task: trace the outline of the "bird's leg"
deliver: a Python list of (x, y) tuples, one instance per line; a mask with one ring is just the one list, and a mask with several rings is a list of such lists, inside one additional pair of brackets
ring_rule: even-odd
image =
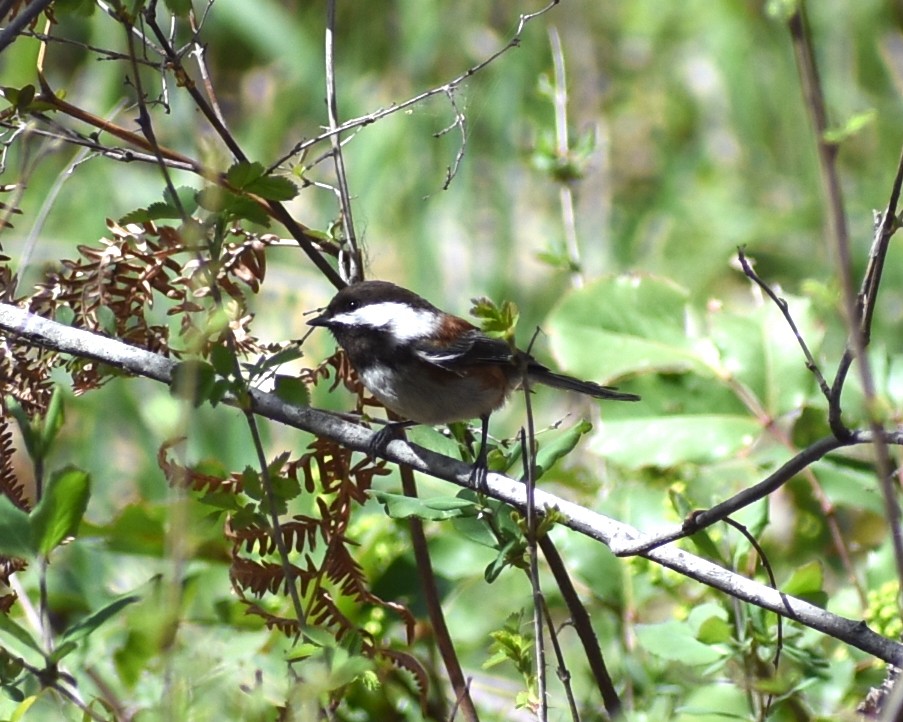
[(487, 486), (488, 465), (487, 461), (488, 449), (488, 436), (489, 414), (481, 416), (481, 437), (479, 450), (471, 472), (470, 479), (471, 483), (479, 490), (485, 490)]
[(368, 444), (370, 456), (375, 456), (380, 455), (385, 452), (387, 445), (394, 440), (400, 438), (400, 432), (407, 428), (416, 425), (416, 422), (408, 421), (388, 420), (381, 429), (372, 436)]

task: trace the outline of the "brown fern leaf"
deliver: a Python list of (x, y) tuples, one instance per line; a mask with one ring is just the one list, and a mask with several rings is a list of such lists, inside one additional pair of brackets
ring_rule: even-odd
[[(256, 596), (260, 597), (267, 593), (275, 594), (285, 587), (285, 578), (282, 565), (264, 561), (255, 561), (234, 555), (230, 569), (230, 577), (234, 586), (243, 591), (249, 591)], [(293, 571), (298, 577), (302, 576), (302, 570), (294, 566)]]
[(417, 687), (421, 709), (425, 714), (428, 704), (429, 676), (424, 668), (414, 656), (408, 653), (388, 648), (380, 648), (374, 651), (374, 657), (386, 659), (397, 668), (407, 671), (413, 676)]
[(242, 479), (241, 474), (235, 473), (212, 474), (196, 470), (169, 460), (168, 453), (170, 449), (184, 441), (184, 437), (163, 442), (157, 454), (157, 462), (167, 481), (172, 487), (189, 489), (202, 493), (209, 493), (215, 491), (223, 491), (236, 494), (242, 490)]
[[(319, 536), (325, 539), (326, 531), (323, 520), (300, 515), (295, 515), (292, 520), (284, 521), (280, 524), (284, 543), (287, 549), (299, 552), (312, 551), (316, 549)], [(278, 550), (269, 527), (253, 524), (239, 528), (235, 528), (228, 524), (227, 531), (227, 536), (237, 549), (241, 548), (248, 553), (257, 553), (261, 555), (272, 554)]]
[(13, 337), (0, 336), (0, 396), (11, 396), (21, 405), (30, 418), (45, 413), (53, 393), (52, 370), (59, 361), (58, 354), (35, 346), (29, 346)]
[(24, 453), (17, 455), (14, 443), (12, 424), (16, 423), (7, 410), (4, 395), (0, 394), (0, 494), (7, 497), (19, 508), (28, 511), (31, 507), (24, 482), (20, 474), (27, 474), (23, 463)]
[(415, 633), (416, 619), (407, 607), (399, 603), (386, 601), (371, 592), (362, 568), (350, 553), (346, 546), (337, 543), (331, 549), (324, 560), (323, 571), (327, 579), (334, 584), (343, 595), (354, 599), (358, 602), (374, 605), (394, 612), (404, 620), (408, 642), (413, 642)]
[(298, 620), (275, 615), (268, 612), (258, 605), (248, 600), (241, 600), (246, 606), (245, 614), (254, 615), (259, 617), (263, 620), (266, 627), (271, 630), (276, 629), (286, 636), (291, 637), (297, 636), (301, 630)]
[(328, 628), (335, 633), (336, 638), (340, 641), (351, 635), (362, 637), (364, 650), (372, 651), (376, 645), (372, 634), (354, 624), (338, 607), (332, 597), (326, 590), (320, 589), (311, 601), (308, 611), (308, 620), (312, 625)]

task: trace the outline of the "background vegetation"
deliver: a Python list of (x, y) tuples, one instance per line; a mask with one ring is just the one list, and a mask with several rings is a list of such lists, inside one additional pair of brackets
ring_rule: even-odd
[[(541, 448), (565, 444), (584, 417), (595, 426), (541, 481), (543, 488), (649, 532), (670, 525), (759, 481), (815, 439), (829, 434), (826, 403), (782, 314), (737, 267), (737, 248), (743, 245), (760, 276), (781, 294), (829, 382), (849, 337), (810, 107), (801, 90), (787, 18), (798, 8), (794, 2), (597, 2), (566, 0), (525, 25), (518, 44), (455, 87), (342, 136), (356, 229), (365, 247), (367, 277), (390, 279), (463, 316), (476, 295), (517, 302), (521, 344), (540, 326), (536, 353), (564, 370), (639, 393), (643, 404), (601, 407), (540, 390), (535, 405)], [(339, 602), (353, 624), (418, 660), (430, 681), (428, 692), (410, 668), (368, 655), (359, 637), (334, 640), (334, 628), (300, 640), (249, 611), (229, 575), (236, 548), (222, 530), (237, 509), (207, 489), (184, 491), (159, 461), (164, 442), (186, 436), (174, 462), (223, 480), (259, 464), (244, 416), (233, 408), (189, 405), (151, 381), (120, 377), (78, 396), (68, 376), (56, 371), (63, 416), (44, 413), (33, 434), (47, 445), (15, 458), (84, 491), (87, 508), (72, 542), (61, 546), (38, 524), (41, 547), (18, 550), (31, 563), (12, 578), (16, 600), (0, 630), (5, 651), (3, 718), (196, 719), (450, 719), (458, 713), (429, 627), (406, 523), (372, 498), (349, 514), (346, 532), (367, 587), (383, 600), (407, 605), (418, 623), (409, 643), (402, 616), (379, 604)], [(771, 666), (777, 643), (775, 617), (640, 558), (618, 559), (596, 542), (557, 527), (551, 533), (589, 613), (629, 720), (857, 719), (856, 708), (884, 677), (884, 663), (830, 637), (788, 622), (778, 671)], [(22, 34), (0, 53), (5, 98), (2, 172), (12, 224), (0, 236), (7, 301), (22, 296), (115, 230), (105, 223), (161, 201), (166, 186), (154, 162), (119, 162), (67, 142), (65, 128), (92, 131), (63, 112), (22, 102), (22, 88), (38, 86), (38, 66), (57, 96), (137, 134), (139, 109), (121, 8), (76, 1), (53, 3), (55, 23)], [(300, 186), (286, 206), (293, 218), (327, 239), (340, 236), (336, 183), (327, 140), (285, 160), (294, 144), (321, 134), (325, 115), (324, 3), (221, 0), (196, 8), (209, 75), (228, 128), (248, 156)], [(871, 449), (863, 445), (824, 458), (739, 516), (765, 549), (779, 587), (895, 638), (899, 635), (898, 576)], [(812, 3), (808, 18), (844, 195), (855, 285), (866, 270), (875, 210), (886, 207), (902, 144), (903, 18), (894, 2)], [(335, 21), (336, 81), (340, 119), (364, 117), (449, 82), (507, 45), (532, 3), (415, 2), (339, 4)], [(537, 706), (530, 647), (531, 586), (516, 561), (460, 520), (426, 521), (426, 532), (448, 625), (481, 719), (530, 719)], [(304, 336), (304, 313), (325, 304), (335, 289), (292, 242), (266, 246), (266, 282), (240, 291), (262, 345)], [(869, 350), (878, 399), (864, 404), (858, 374), (851, 373), (843, 400), (849, 427), (899, 424), (903, 258), (890, 244)], [(219, 172), (235, 161), (175, 78), (149, 65), (141, 73), (158, 143)], [(685, 547), (752, 577), (765, 578), (751, 544), (735, 531), (717, 526)], [(560, 628), (581, 720), (607, 718), (572, 633)], [(210, 358), (214, 331), (179, 337), (181, 315), (166, 316), (176, 301), (157, 296), (148, 317), (169, 329), (171, 346)], [(307, 449), (313, 438), (278, 425), (261, 425), (267, 459)], [(326, 334), (311, 337), (286, 374), (313, 367), (333, 352)], [(322, 382), (311, 391), (313, 406), (349, 410), (355, 398)], [(492, 420), (495, 437), (512, 438), (524, 420), (520, 398)], [(66, 696), (40, 674), (50, 649), (59, 649)], [(174, 8), (178, 43), (191, 37), (179, 2), (155, 8), (164, 29)], [(554, 581), (544, 572), (544, 587), (556, 625), (569, 617)], [(420, 429), (411, 440), (457, 456), (457, 443)], [(552, 674), (549, 719), (573, 718)], [(423, 477), (422, 497), (454, 497), (457, 488)], [(291, 616), (287, 596), (272, 589), (266, 611)], [(203, 188), (199, 174), (175, 170), (172, 185)], [(556, 61), (564, 66), (568, 103), (556, 102)], [(399, 493), (395, 470), (372, 481), (380, 491)], [(311, 502), (283, 491), (295, 513)], [(555, 144), (565, 116), (568, 152)], [(63, 468), (85, 470), (84, 487)], [(43, 31), (55, 37), (39, 58)], [(237, 215), (249, 233), (265, 230)]]

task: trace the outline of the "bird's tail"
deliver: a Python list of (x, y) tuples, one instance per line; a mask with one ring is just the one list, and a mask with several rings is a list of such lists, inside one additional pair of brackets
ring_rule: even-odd
[(588, 381), (584, 381), (568, 376), (556, 373), (538, 363), (533, 363), (528, 368), (528, 377), (532, 381), (544, 384), (552, 387), (584, 394), (597, 398), (624, 401), (640, 401), (640, 396), (633, 394), (619, 391), (615, 388), (604, 386)]

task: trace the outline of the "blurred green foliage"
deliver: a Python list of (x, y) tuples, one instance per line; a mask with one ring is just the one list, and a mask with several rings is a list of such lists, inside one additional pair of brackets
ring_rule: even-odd
[[(642, 394), (643, 404), (590, 408), (543, 390), (538, 393), (539, 444), (553, 450), (586, 432), (584, 415), (595, 422), (588, 439), (543, 477), (551, 490), (646, 530), (677, 522), (684, 507), (703, 508), (763, 478), (803, 446), (826, 434), (825, 405), (784, 318), (733, 265), (738, 245), (745, 247), (762, 279), (779, 288), (829, 381), (845, 339), (815, 151), (786, 28), (777, 3), (636, 0), (618, 3), (569, 0), (526, 26), (520, 45), (467, 80), (453, 95), (467, 122), (464, 160), (447, 190), (441, 189), (462, 143), (453, 108), (443, 94), (357, 130), (344, 147), (357, 227), (366, 247), (369, 275), (397, 281), (462, 316), (475, 295), (516, 301), (522, 345), (540, 325), (537, 353), (566, 371)], [(304, 685), (294, 685), (283, 660), (299, 650), (246, 615), (230, 589), (220, 517), (212, 507), (167, 489), (155, 459), (163, 439), (187, 434), (186, 458), (237, 470), (255, 462), (241, 415), (231, 409), (189, 408), (147, 382), (117, 379), (98, 392), (67, 400), (66, 420), (41, 459), (51, 471), (72, 463), (91, 474), (91, 497), (78, 540), (55, 550), (49, 570), (50, 605), (61, 633), (99, 610), (114, 610), (66, 659), (82, 690), (104, 689), (143, 719), (270, 719), (276, 706), (289, 703), (298, 719), (312, 719), (322, 695), (350, 683), (336, 719), (420, 719), (413, 682), (403, 674), (378, 680), (361, 657), (342, 647), (304, 660)], [(812, 631), (786, 625), (781, 675), (773, 675), (775, 617), (738, 604), (642, 559), (618, 560), (598, 544), (555, 528), (552, 533), (588, 606), (616, 686), (631, 702), (627, 720), (754, 719), (751, 707), (774, 694), (771, 720), (848, 719), (882, 669), (869, 657)], [(779, 584), (854, 619), (865, 616), (893, 635), (900, 631), (895, 582), (880, 498), (866, 453), (848, 452), (820, 462), (765, 502), (737, 516), (759, 528)], [(211, 82), (230, 129), (252, 160), (267, 166), (325, 125), (322, 3), (217, 0), (202, 29)], [(843, 182), (857, 280), (865, 267), (875, 210), (885, 206), (900, 149), (903, 12), (887, 0), (810, 4), (810, 20)], [(531, 5), (504, 0), (492, 3), (401, 0), (388, 4), (340, 4), (337, 21), (337, 78), (341, 118), (361, 117), (452, 80), (503, 46)], [(523, 693), (529, 629), (514, 622), (531, 601), (528, 581), (516, 568), (500, 568), (496, 539), (478, 540), (469, 501), (453, 500), (445, 483), (422, 480), (427, 531), (451, 632), (486, 719), (506, 719)], [(16, 222), (0, 239), (24, 286), (106, 233), (105, 220), (156, 209), (165, 189), (156, 167), (92, 158), (65, 172), (80, 151), (31, 136), (8, 147), (5, 175), (28, 181)], [(48, 81), (70, 102), (131, 128), (136, 112), (123, 60), (97, 62), (85, 44), (125, 51), (123, 31), (99, 9), (59, 7), (54, 34), (79, 43), (51, 43), (45, 65)], [(302, 336), (304, 311), (324, 304), (332, 291), (293, 247), (268, 250), (268, 278), (256, 303), (255, 331), (268, 341)], [(358, 562), (380, 596), (423, 610), (405, 527), (384, 509), (375, 500), (364, 506), (349, 534), (361, 542)], [(872, 360), (889, 422), (899, 421), (903, 258), (891, 247), (876, 316)], [(173, 83), (167, 112), (153, 116), (160, 142), (224, 171), (233, 164), (226, 151)], [(296, 220), (326, 232), (339, 215), (323, 143), (279, 170), (311, 182), (288, 204)], [(550, 26), (560, 33), (568, 84), (567, 132), (573, 157), (557, 158)], [(68, 703), (34, 686), (0, 707), (8, 719), (18, 704), (32, 704), (25, 719), (80, 718)], [(35, 84), (36, 40), (22, 37), (2, 54), (4, 86)], [(747, 575), (759, 574), (756, 557), (733, 531), (715, 526), (703, 542)], [(591, 720), (600, 704), (575, 642), (563, 632), (578, 702)], [(561, 258), (566, 236), (560, 184), (572, 191), (582, 288)], [(283, 428), (264, 428), (268, 450), (302, 449), (310, 440)], [(853, 373), (844, 399), (850, 425), (863, 422), (862, 396)], [(400, 639), (398, 624), (374, 611), (357, 620), (371, 631)], [(517, 401), (492, 424), (496, 436), (512, 435), (522, 419)], [(312, 365), (330, 351), (330, 340), (316, 336), (304, 346)], [(317, 389), (313, 403), (345, 410), (348, 398)], [(565, 609), (551, 579), (543, 579), (558, 623)], [(201, 179), (176, 171), (173, 184), (202, 190)], [(0, 680), (9, 692), (20, 671), (4, 662)], [(35, 594), (38, 576), (34, 567), (21, 575), (22, 588)], [(847, 567), (831, 534), (840, 533), (849, 547)], [(385, 496), (399, 491), (395, 476), (378, 481)], [(429, 640), (419, 639), (412, 651), (429, 660)], [(433, 448), (456, 446), (425, 430)], [(136, 605), (116, 606), (126, 593), (142, 596)]]

